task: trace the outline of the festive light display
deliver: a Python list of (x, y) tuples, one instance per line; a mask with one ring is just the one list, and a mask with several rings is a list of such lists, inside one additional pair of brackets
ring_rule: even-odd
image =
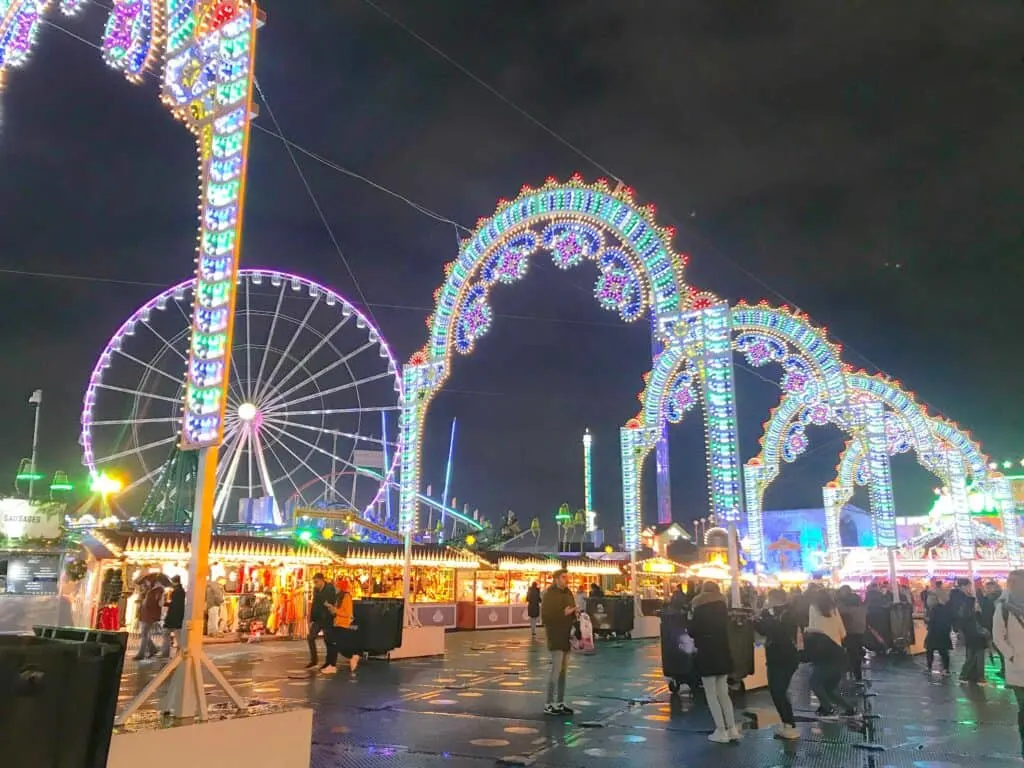
[(583, 438), (584, 458), (584, 510), (586, 517), (586, 528), (587, 532), (592, 532), (596, 530), (596, 514), (593, 507), (592, 484), (592, 463), (591, 459), (592, 441), (592, 436), (588, 428), (584, 434)]
[(701, 312), (703, 351), (702, 391), (705, 408), (705, 419), (712, 514), (721, 522), (735, 524), (741, 521), (742, 497), (740, 464), (731, 343), (730, 310), (727, 304), (722, 303)]
[(897, 544), (895, 521), (895, 506), (892, 488), (891, 467), (885, 430), (883, 404), (876, 400), (869, 400), (863, 404), (863, 439), (865, 444), (868, 469), (870, 509), (876, 547), (895, 548)]
[[(255, 35), (262, 18), (253, 0), (113, 0), (105, 30), (102, 49), (105, 62), (124, 73), (130, 81), (139, 82), (147, 67), (164, 58), (161, 99), (196, 137), (199, 162), (200, 202), (196, 300), (193, 311), (191, 345), (187, 369), (181, 447), (191, 449), (220, 445), (223, 434), (238, 258), (240, 244), (254, 72)], [(23, 65), (34, 43), (49, 0), (0, 0), (0, 89), (9, 68)], [(82, 8), (84, 0), (60, 0), (61, 11), (70, 16)]]
[(623, 518), (624, 546), (626, 551), (636, 551), (640, 549), (641, 512), (640, 508), (642, 467), (644, 459), (657, 443), (660, 432), (659, 428), (642, 426), (638, 420), (633, 420), (620, 430), (620, 453), (623, 483)]
[(826, 547), (825, 562), (831, 568), (836, 568), (841, 565), (839, 557), (841, 546), (841, 539), (840, 528), (842, 507), (848, 502), (850, 497), (845, 494), (846, 489), (837, 483), (831, 483), (823, 489), (823, 495), (825, 518)]
[(527, 274), (530, 259), (545, 251), (559, 269), (567, 269), (591, 260), (599, 268), (593, 295), (601, 306), (616, 311), (625, 321), (634, 321), (652, 312), (656, 317), (685, 310), (692, 294), (683, 282), (684, 258), (672, 251), (672, 229), (656, 225), (653, 206), (637, 207), (630, 188), (612, 188), (603, 180), (588, 185), (576, 174), (565, 184), (549, 178), (539, 190), (526, 186), (514, 201), (501, 201), (493, 217), (479, 221), (475, 233), (461, 244), (457, 259), (445, 266), (446, 281), (435, 293), (435, 310), (427, 322), (430, 333), (426, 345), (412, 356), (403, 371), (404, 393), (401, 423), (401, 479), (399, 528), (401, 532), (418, 530), (417, 492), (419, 487), (423, 424), (431, 398), (448, 378), (452, 353), (469, 354), (491, 326), (494, 315), (488, 300), (494, 285), (515, 283)]
[(1021, 551), (1019, 526), (1016, 505), (1012, 490), (1010, 479), (1003, 475), (993, 472), (988, 485), (990, 492), (998, 505), (1003, 530), (1003, 534), (1006, 538), (1006, 550), (1007, 558), (1014, 567), (1019, 567), (1021, 563)]
[[(775, 308), (764, 302), (755, 306), (742, 303), (728, 310), (727, 324), (732, 348), (744, 355), (751, 365), (758, 366), (775, 363), (782, 369), (782, 388), (795, 396), (782, 402), (792, 414), (801, 414), (802, 423), (827, 423), (833, 405), (845, 401), (844, 367), (839, 356), (839, 347), (828, 340), (826, 332), (813, 326), (805, 316), (783, 307)], [(690, 301), (693, 312), (683, 315), (659, 317), (662, 333), (673, 341), (655, 360), (640, 398), (644, 405), (642, 413), (634, 423), (645, 426), (678, 421), (696, 405), (695, 380), (705, 378), (694, 374), (693, 365), (706, 372), (703, 313), (724, 305), (714, 294), (693, 292)], [(778, 461), (768, 461), (743, 469), (743, 484), (738, 476), (729, 482), (731, 491), (744, 487), (742, 499), (746, 508), (746, 543), (753, 560), (763, 562), (764, 558), (761, 512), (762, 491), (778, 473)], [(721, 369), (728, 365), (730, 382), (732, 375), (732, 359), (724, 348), (719, 363)], [(798, 447), (807, 443), (801, 427), (791, 435), (791, 442)], [(720, 426), (706, 432), (710, 452), (713, 432), (719, 439)], [(640, 471), (646, 457), (640, 456), (637, 461)], [(716, 486), (711, 482), (713, 497)], [(634, 507), (625, 501), (628, 510)]]

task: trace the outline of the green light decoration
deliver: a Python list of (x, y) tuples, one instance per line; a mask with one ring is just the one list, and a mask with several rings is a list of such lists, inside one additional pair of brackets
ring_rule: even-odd
[(558, 509), (555, 516), (555, 520), (560, 523), (567, 523), (573, 519), (568, 503), (563, 503)]
[(313, 531), (308, 529), (298, 531), (298, 537), (301, 541), (308, 542), (312, 540), (314, 536)]
[(55, 472), (49, 487), (50, 493), (59, 493), (72, 491), (74, 487), (70, 481), (66, 472), (61, 469)]

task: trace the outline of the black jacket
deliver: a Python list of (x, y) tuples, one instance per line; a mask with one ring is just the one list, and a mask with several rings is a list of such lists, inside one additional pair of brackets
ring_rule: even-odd
[(337, 605), (337, 594), (334, 585), (327, 581), (322, 589), (314, 589), (311, 602), (310, 613), (309, 620), (321, 627), (329, 627), (333, 626), (333, 616), (325, 607), (326, 604)]
[(166, 629), (176, 630), (181, 629), (183, 625), (185, 606), (185, 591), (182, 586), (177, 585), (171, 590), (168, 606), (165, 617), (164, 624)]
[(528, 607), (528, 616), (531, 618), (538, 618), (540, 614), (542, 598), (540, 589), (536, 586), (531, 586), (528, 590), (526, 600)]
[(689, 630), (696, 647), (696, 656), (694, 662), (696, 674), (701, 677), (728, 675), (733, 671), (733, 665), (729, 643), (729, 613), (724, 597), (720, 595), (702, 593), (693, 600), (692, 617)]
[(798, 625), (795, 613), (788, 606), (774, 613), (766, 609), (755, 621), (755, 629), (766, 638), (765, 648), (766, 664), (773, 666), (796, 668), (799, 664), (799, 653), (796, 646)]

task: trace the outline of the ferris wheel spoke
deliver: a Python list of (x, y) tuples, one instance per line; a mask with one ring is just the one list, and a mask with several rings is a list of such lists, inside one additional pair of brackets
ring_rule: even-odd
[(139, 419), (123, 419), (111, 420), (93, 421), (89, 424), (93, 427), (102, 426), (118, 426), (161, 423), (174, 423), (181, 422), (181, 416), (174, 416), (170, 417), (149, 418)]
[[(320, 341), (299, 361), (291, 368), (276, 386), (278, 389), (284, 386), (295, 374), (304, 369), (309, 360), (327, 344), (330, 342), (331, 338), (345, 326), (350, 318), (345, 316), (342, 321), (336, 324), (332, 330), (322, 337)], [(268, 392), (272, 390), (268, 387)], [(345, 360), (350, 359), (346, 356)]]
[(246, 431), (236, 426), (233, 430), (225, 432), (225, 437), (222, 450), (219, 457), (216, 475), (216, 484), (220, 485), (222, 482), (228, 467), (234, 455), (238, 450)]
[(321, 454), (334, 459), (344, 465), (349, 467), (358, 474), (380, 481), (382, 477), (378, 473), (367, 468), (361, 467), (334, 453), (306, 440), (300, 436), (289, 432), (278, 426), (271, 424), (270, 426), (291, 439)]
[(309, 320), (318, 306), (320, 299), (320, 294), (317, 294), (314, 298), (302, 319), (297, 325), (295, 330), (263, 386), (254, 393), (254, 397), (258, 399), (261, 395), (274, 389), (273, 382), (285, 361), (288, 360), (292, 349), (302, 332), (307, 326)]
[[(369, 437), (354, 433), (350, 433), (317, 426), (300, 423), (277, 417), (268, 416), (265, 420), (281, 427), (291, 427), (300, 428), (323, 434), (327, 434), (350, 439), (354, 441), (361, 441), (381, 446), (386, 442), (382, 438)], [(397, 448), (397, 442), (386, 441), (387, 446), (391, 448)]]
[[(285, 413), (289, 416), (328, 415), (353, 414), (375, 412), (392, 412), (401, 410), (400, 406), (397, 405), (393, 406), (366, 406), (359, 408), (321, 409), (298, 411), (289, 410)], [(271, 413), (277, 413), (277, 410)]]
[[(285, 443), (283, 438), (290, 437), (329, 456), (333, 455), (296, 437), (275, 425), (264, 422), (264, 425), (274, 432), (280, 446), (309, 471), (313, 477), (320, 477), (321, 473), (317, 472), (306, 460), (301, 457)], [(305, 498), (301, 490), (289, 473), (289, 478), (296, 491), (296, 495), (299, 500), (304, 502)], [(280, 465), (285, 467), (271, 445), (268, 443), (267, 447)], [(342, 499), (347, 502), (349, 507), (354, 507), (351, 501), (342, 495)]]
[(155, 336), (160, 340), (164, 347), (172, 352), (181, 360), (187, 364), (188, 360), (186, 355), (184, 354), (146, 320), (141, 320), (142, 324)]
[[(340, 358), (317, 372), (312, 376), (296, 385), (284, 392), (278, 393), (270, 397), (265, 404), (265, 408), (272, 409), (282, 400), (307, 385), (313, 383), (318, 379), (342, 365), (346, 365), (351, 360), (363, 351), (377, 345), (373, 342), (368, 342), (352, 352)], [(389, 372), (383, 375), (391, 375)], [(352, 382), (357, 385), (360, 382)]]
[(137, 446), (109, 455), (103, 457), (103, 463), (106, 464), (133, 454), (140, 454), (147, 450), (163, 446), (175, 442), (178, 438), (177, 434), (142, 446)]
[(272, 318), (270, 327), (256, 379), (251, 382), (251, 393), (255, 394), (260, 391), (263, 373), (269, 352), (272, 346), (273, 337), (277, 322), (281, 312), (281, 308), (285, 292), (285, 285), (282, 281), (274, 313)]
[(245, 429), (240, 431), (229, 462), (226, 463), (227, 469), (223, 480), (214, 501), (213, 516), (215, 520), (222, 521), (227, 500), (231, 493), (238, 467), (239, 462), (242, 455), (243, 445), (249, 442), (250, 430)]
[(385, 378), (393, 377), (392, 373), (387, 371), (370, 376), (341, 385), (313, 393), (282, 404), (275, 404), (268, 411), (274, 414), (284, 408), (329, 395), (350, 389), (378, 380)]
[(181, 405), (181, 399), (157, 394), (113, 385), (102, 382), (98, 382), (95, 387), (113, 391), (115, 391), (139, 397), (145, 397), (150, 399), (168, 402), (177, 405)]
[(144, 361), (120, 349), (116, 349), (116, 353), (132, 361), (151, 372), (163, 377), (173, 382), (180, 387), (183, 383), (185, 377), (175, 377), (151, 364)]
[[(245, 293), (245, 304), (246, 308), (245, 317), (245, 338), (246, 370), (246, 386), (243, 391), (243, 395), (246, 400), (251, 400), (252, 396), (252, 391), (249, 385), (252, 377), (251, 340), (250, 314), (249, 309), (252, 306), (250, 302), (250, 281), (243, 278)], [(250, 464), (250, 498), (252, 497), (251, 486), (251, 461)]]

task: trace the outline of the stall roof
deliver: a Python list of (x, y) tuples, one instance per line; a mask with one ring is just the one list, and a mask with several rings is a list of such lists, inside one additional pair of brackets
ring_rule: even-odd
[(480, 553), (481, 560), (486, 564), (501, 571), (521, 571), (541, 573), (552, 572), (565, 568), (571, 573), (594, 575), (618, 575), (622, 573), (618, 565), (596, 561), (586, 558), (571, 558), (563, 559), (553, 554), (491, 551)]
[[(384, 566), (404, 565), (404, 551), (402, 546), (382, 544), (367, 544), (338, 541), (328, 541), (322, 545), (330, 551), (336, 560), (347, 565)], [(459, 548), (440, 545), (412, 545), (412, 565), (418, 567), (430, 567), (464, 569), (477, 569), (481, 562), (475, 553)]]
[[(119, 531), (103, 529), (93, 529), (83, 536), (83, 544), (90, 553), (99, 559), (124, 559), (129, 561), (184, 560), (189, 558), (191, 538), (188, 534)], [(211, 543), (210, 560), (233, 560), (251, 562), (283, 562), (301, 565), (326, 564), (332, 561), (332, 555), (317, 543), (259, 537), (213, 535)]]

